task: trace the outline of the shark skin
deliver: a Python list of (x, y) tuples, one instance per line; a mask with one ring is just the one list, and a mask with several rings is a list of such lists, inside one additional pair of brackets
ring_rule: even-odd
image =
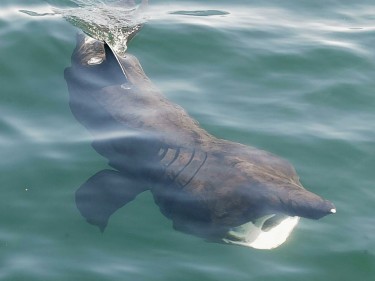
[[(182, 108), (166, 99), (145, 74), (137, 58), (127, 53), (125, 57), (119, 57), (104, 43), (82, 34), (77, 36), (77, 45), (72, 56), (72, 65), (64, 71), (70, 97), (70, 107), (74, 116), (93, 136), (93, 148), (107, 159), (113, 170), (104, 170), (97, 173), (81, 186), (76, 193), (76, 204), (83, 217), (90, 223), (104, 230), (111, 215), (143, 192), (150, 191), (163, 214), (173, 222), (173, 227), (177, 230), (202, 237), (210, 241), (223, 242), (264, 249), (275, 248), (284, 242), (301, 217), (312, 219), (318, 219), (337, 211), (332, 203), (305, 189), (300, 182), (295, 170), (287, 161), (263, 150), (214, 137), (206, 131)], [(268, 234), (274, 229), (281, 229), (282, 223), (291, 219), (293, 221), (280, 236), (280, 241), (260, 244), (254, 243), (264, 234)]]

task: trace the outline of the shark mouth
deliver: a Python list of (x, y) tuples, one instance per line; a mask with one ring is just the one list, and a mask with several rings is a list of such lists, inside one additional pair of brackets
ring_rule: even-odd
[(249, 222), (239, 226), (230, 229), (222, 240), (224, 243), (233, 244), (260, 249), (273, 249), (279, 246), (285, 242), (295, 227), (298, 223), (300, 218), (296, 216), (292, 217), (288, 216), (280, 216), (275, 214), (262, 217), (253, 222)]

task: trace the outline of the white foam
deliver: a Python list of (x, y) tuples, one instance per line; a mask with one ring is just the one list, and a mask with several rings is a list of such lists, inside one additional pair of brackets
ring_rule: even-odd
[(99, 57), (93, 57), (91, 58), (90, 58), (88, 62), (87, 61), (88, 65), (97, 65), (102, 63), (103, 62), (103, 58)]

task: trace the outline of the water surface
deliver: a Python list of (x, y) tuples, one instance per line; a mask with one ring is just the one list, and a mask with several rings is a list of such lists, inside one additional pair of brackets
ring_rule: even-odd
[(18, 11), (22, 9), (47, 14), (54, 8), (73, 8), (73, 1), (2, 0), (0, 6), (0, 57), (1, 109), (0, 126), (1, 166), (0, 245), (0, 280), (159, 280), (373, 280), (375, 276), (374, 202), (375, 132), (375, 58), (374, 54), (375, 20), (372, 1), (202, 1), (150, 1), (149, 19), (143, 29), (129, 45), (128, 51), (136, 55), (148, 76), (168, 98), (185, 108), (208, 131), (218, 137), (255, 146), (286, 158), (296, 167), (302, 182), (308, 189), (336, 203), (338, 213), (318, 221), (302, 220), (287, 242), (278, 249), (267, 251), (211, 243), (173, 230), (171, 222), (161, 215), (150, 194), (143, 194), (113, 216), (104, 234), (84, 221), (75, 207), (74, 193), (78, 186), (94, 173), (107, 167), (106, 161), (91, 148), (91, 135), (72, 117), (68, 103), (68, 94), (63, 74), (75, 45), (76, 28), (59, 16), (32, 17)]

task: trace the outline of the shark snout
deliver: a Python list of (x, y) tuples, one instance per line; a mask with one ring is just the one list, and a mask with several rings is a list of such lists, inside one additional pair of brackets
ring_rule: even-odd
[(284, 207), (286, 211), (289, 215), (303, 217), (311, 219), (319, 219), (327, 215), (336, 213), (336, 209), (335, 205), (331, 202), (315, 194), (304, 189), (298, 190), (291, 190), (288, 195), (288, 199), (285, 203)]

